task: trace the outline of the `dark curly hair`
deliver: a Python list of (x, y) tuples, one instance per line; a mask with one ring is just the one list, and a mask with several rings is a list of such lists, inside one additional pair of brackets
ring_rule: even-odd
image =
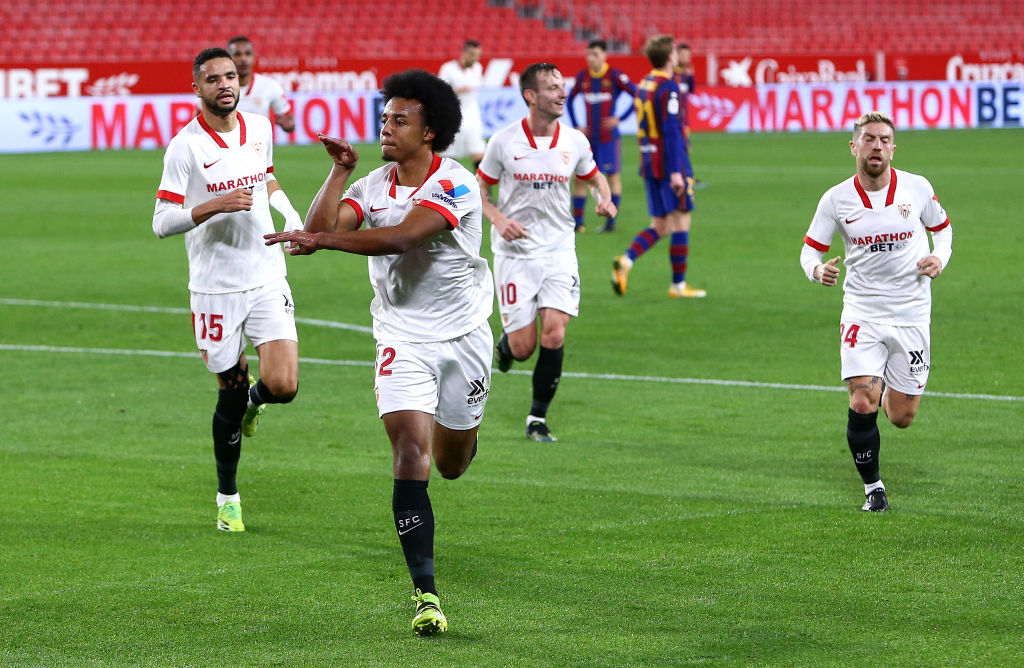
[(198, 78), (199, 73), (201, 66), (211, 59), (226, 58), (231, 60), (231, 55), (224, 48), (218, 47), (213, 47), (202, 50), (195, 58), (193, 62), (193, 79)]
[(432, 74), (421, 69), (411, 69), (390, 75), (383, 82), (380, 92), (385, 104), (394, 97), (416, 100), (423, 106), (425, 125), (431, 129), (435, 135), (430, 148), (438, 154), (448, 148), (453, 142), (462, 122), (462, 115), (459, 99), (450, 85)]

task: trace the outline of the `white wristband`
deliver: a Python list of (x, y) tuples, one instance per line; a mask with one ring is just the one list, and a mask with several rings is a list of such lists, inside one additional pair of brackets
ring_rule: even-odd
[(290, 202), (290, 200), (282, 189), (277, 189), (269, 197), (269, 204), (285, 217), (285, 231), (299, 230), (303, 229), (303, 223), (301, 218)]

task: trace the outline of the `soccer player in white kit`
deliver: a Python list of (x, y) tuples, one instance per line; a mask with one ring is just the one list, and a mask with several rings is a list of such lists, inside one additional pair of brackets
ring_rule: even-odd
[[(561, 378), (566, 329), (570, 318), (579, 315), (580, 286), (570, 188), (573, 176), (593, 184), (596, 213), (610, 218), (616, 215), (607, 180), (595, 162), (588, 138), (581, 132), (559, 122), (567, 97), (564, 81), (556, 67), (549, 63), (536, 63), (525, 68), (520, 78), (521, 92), (528, 107), (528, 116), (494, 133), (476, 175), (484, 196), (484, 214), (492, 222), (491, 239), (503, 332), (497, 347), (499, 371), (508, 372), (514, 359), (523, 361), (533, 353), (538, 341), (536, 320), (540, 319), (540, 349), (533, 377), (533, 401), (526, 422), (526, 437), (542, 442), (556, 441), (546, 423), (547, 411)], [(488, 193), (493, 184), (499, 184), (499, 202), (495, 206)]]
[(476, 91), (481, 87), (483, 79), (483, 69), (480, 60), (482, 49), (478, 41), (468, 39), (464, 44), (459, 58), (444, 62), (437, 75), (454, 89), (459, 98), (462, 115), (461, 127), (451, 146), (446, 149), (443, 156), (457, 159), (469, 157), (473, 163), (474, 168), (478, 166), (485, 149), (483, 124)]
[(307, 213), (305, 231), (267, 235), (267, 243), (293, 242), (292, 254), (304, 256), (322, 248), (369, 256), (369, 275), (376, 296), (370, 305), (376, 342), (375, 389), (379, 414), (392, 445), (394, 482), (392, 504), (395, 525), (413, 583), (417, 607), (411, 627), (418, 636), (446, 631), (448, 623), (440, 608), (434, 576), (434, 517), (427, 491), (432, 459), (442, 477), (455, 480), (465, 472), (476, 452), (477, 435), (489, 391), (493, 340), (488, 323), (493, 297), (490, 269), (481, 254), (482, 222), (480, 191), (471, 173), (454, 160), (436, 155), (453, 141), (462, 116), (452, 87), (423, 70), (411, 70), (388, 76), (381, 91), (385, 103), (380, 133), (381, 155), (388, 163), (344, 189), (359, 157), (354, 149), (343, 140), (319, 136), (335, 165)]
[[(952, 251), (952, 226), (926, 178), (890, 167), (895, 148), (893, 120), (881, 112), (870, 112), (856, 121), (850, 148), (856, 160), (856, 174), (824, 193), (804, 240), (800, 261), (808, 278), (825, 286), (835, 286), (839, 277), (838, 256), (823, 263), (835, 233), (839, 232), (845, 247), (844, 305), (840, 325), (841, 374), (849, 392), (847, 440), (857, 468), (863, 480), (866, 499), (862, 510), (876, 512), (888, 510), (887, 494), (879, 473), (880, 437), (876, 422), (880, 404), (891, 423), (900, 428), (909, 427), (917, 412), (930, 370), (931, 281), (947, 267)], [(933, 249), (929, 247), (926, 231), (931, 232)]]
[[(265, 76), (257, 76), (254, 70), (255, 59), (253, 42), (246, 36), (237, 36), (228, 41), (227, 50), (235, 63), (239, 79), (239, 101), (236, 110), (260, 114), (272, 118), (274, 123), (284, 131), (290, 133), (295, 130), (294, 118), (282, 87), (276, 80)], [(303, 221), (274, 175), (269, 173), (268, 180), (269, 204), (285, 218), (285, 231), (298, 230), (303, 229)]]
[[(213, 437), (218, 479), (218, 530), (245, 531), (236, 479), (242, 436), (254, 435), (264, 403), (289, 403), (295, 396), (298, 384), (298, 349), (293, 302), (282, 251), (265, 247), (262, 236), (274, 230), (268, 202), (268, 176), (273, 170), (271, 123), (265, 116), (236, 111), (239, 87), (234, 63), (226, 50), (212, 47), (199, 53), (193, 62), (193, 90), (201, 102), (201, 112), (173, 138), (167, 147), (152, 227), (159, 238), (183, 233), (189, 262), (189, 286), (195, 340), (208, 369), (217, 375), (220, 391), (213, 419)], [(254, 383), (243, 351), (248, 337), (260, 358), (260, 379)]]

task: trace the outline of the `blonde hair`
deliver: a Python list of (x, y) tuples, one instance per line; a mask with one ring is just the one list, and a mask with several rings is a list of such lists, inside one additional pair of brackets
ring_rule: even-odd
[(674, 48), (674, 39), (673, 35), (663, 34), (654, 36), (648, 39), (644, 45), (643, 49), (652, 66), (656, 68), (661, 68), (665, 66)]
[(876, 111), (871, 111), (861, 116), (855, 123), (853, 134), (855, 139), (864, 126), (870, 123), (883, 123), (889, 126), (895, 133), (895, 128), (893, 120), (884, 112)]

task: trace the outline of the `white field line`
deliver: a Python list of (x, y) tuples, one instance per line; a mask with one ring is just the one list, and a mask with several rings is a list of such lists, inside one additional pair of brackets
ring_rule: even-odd
[[(563, 377), (624, 382), (707, 385), (775, 389), (829, 392), (846, 392), (844, 387), (760, 382), (736, 380), (685, 378), (614, 374), (597, 374), (581, 372), (565, 372)], [(8, 344), (0, 344), (0, 351), (58, 353), (191, 358), (198, 357), (198, 352), (159, 351), (161, 350), (68, 347)], [(926, 392), (926, 396), (948, 398), (1019, 402), (1024, 401), (1023, 396), (956, 393)], [(375, 363), (365, 360), (335, 360), (300, 357), (300, 362), (307, 364), (370, 367)], [(528, 376), (533, 371), (517, 370), (509, 373)]]
[[(761, 382), (737, 380), (685, 378), (615, 374), (599, 374), (580, 372), (565, 372), (563, 377), (628, 382), (705, 385), (830, 392), (846, 392), (845, 387)], [(167, 357), (196, 357), (197, 352), (42, 346), (9, 344), (0, 344), (0, 350), (31, 352)], [(69, 302), (0, 298), (0, 304), (15, 306), (33, 306), (180, 314), (188, 314), (189, 310), (182, 308), (78, 302)], [(961, 399), (1020, 402), (1024, 400), (1023, 396), (961, 393), (926, 392), (925, 396)], [(369, 333), (373, 330), (368, 327), (324, 320), (296, 318), (302, 324)], [(355, 360), (333, 360), (314, 358), (299, 358), (302, 363), (326, 365), (370, 367), (374, 362)], [(533, 372), (518, 369), (512, 374), (528, 374)]]

